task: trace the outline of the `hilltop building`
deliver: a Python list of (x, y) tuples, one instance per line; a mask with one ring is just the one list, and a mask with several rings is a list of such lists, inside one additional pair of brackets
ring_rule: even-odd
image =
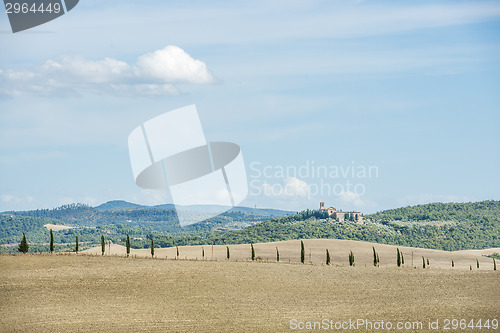
[(338, 211), (333, 207), (325, 207), (325, 206), (324, 202), (320, 202), (320, 211), (323, 212), (327, 212), (329, 216), (337, 221), (341, 222), (345, 220), (347, 220), (354, 221), (358, 223), (362, 223), (363, 219), (363, 218), (360, 212), (356, 211), (352, 211), (346, 212)]

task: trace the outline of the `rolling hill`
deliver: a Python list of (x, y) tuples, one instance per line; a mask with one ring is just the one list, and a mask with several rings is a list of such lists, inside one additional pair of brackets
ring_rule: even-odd
[(352, 221), (338, 222), (327, 217), (319, 211), (307, 211), (291, 216), (282, 217), (259, 223), (241, 230), (232, 231), (207, 239), (204, 243), (225, 244), (251, 243), (298, 239), (323, 238), (359, 240), (378, 243), (446, 250), (450, 251), (468, 249), (481, 249), (500, 246), (500, 201), (484, 201), (472, 203), (437, 203), (399, 208), (365, 216), (363, 224)]
[[(333, 239), (303, 239), (306, 254), (304, 262), (317, 265), (326, 264), (326, 249), (328, 249), (331, 256), (331, 265), (336, 266), (349, 266), (348, 259), (349, 250), (354, 252), (356, 266), (373, 266), (373, 248), (374, 246), (380, 258), (379, 267), (397, 267), (397, 248), (403, 253), (405, 260), (403, 267), (422, 267), (422, 256), (430, 260), (429, 268), (451, 269), (451, 261), (454, 260), (454, 269), (464, 269), (469, 270), (471, 264), (477, 270), (476, 258), (480, 264), (480, 270), (493, 270), (493, 259), (485, 256), (500, 252), (500, 248), (492, 248), (481, 250), (448, 251), (410, 247), (399, 247), (392, 245), (380, 244), (361, 241)], [(300, 239), (274, 242), (253, 244), (257, 261), (276, 262), (276, 247), (279, 251), (280, 262), (289, 263), (300, 263)], [(227, 260), (227, 245), (197, 245), (195, 246), (178, 246), (179, 258), (191, 260)], [(230, 259), (238, 261), (251, 261), (251, 249), (250, 244), (236, 244), (228, 246), (230, 250)], [(177, 247), (155, 248), (155, 258), (176, 258)], [(113, 255), (126, 256), (126, 247), (118, 244), (113, 244), (106, 246), (105, 255)], [(132, 249), (130, 255), (136, 257), (151, 258), (150, 249)], [(87, 254), (101, 255), (101, 247), (97, 246), (81, 252)]]
[[(500, 201), (484, 201), (471, 203), (436, 203), (399, 208), (364, 216), (363, 223), (352, 221), (337, 222), (318, 210), (309, 210), (291, 215), (276, 217), (276, 214), (285, 215), (290, 212), (238, 207), (206, 221), (182, 228), (175, 223), (175, 211), (153, 207), (130, 208), (129, 203), (121, 202), (112, 202), (99, 209), (83, 205), (70, 205), (51, 210), (40, 210), (25, 212), (10, 212), (0, 215), (0, 224), (3, 234), (3, 243), (19, 243), (21, 230), (26, 232), (29, 243), (48, 243), (48, 233), (43, 224), (63, 224), (74, 228), (56, 231), (56, 243), (72, 243), (77, 235), (84, 246), (99, 244), (101, 234), (116, 244), (124, 245), (126, 233), (134, 239), (132, 248), (146, 248), (150, 245), (149, 238), (153, 237), (158, 247), (169, 247), (177, 245), (240, 244), (270, 242), (300, 239), (334, 239), (357, 240), (381, 244), (444, 250), (451, 251), (500, 247)], [(40, 251), (47, 251), (46, 247), (34, 245), (31, 250)], [(71, 250), (71, 246), (60, 245), (59, 250)], [(9, 251), (5, 248), (0, 251)]]
[[(55, 233), (56, 251), (70, 249), (64, 244), (74, 243), (76, 234), (82, 246), (99, 243), (101, 234), (115, 242), (121, 242), (126, 234), (138, 239), (146, 239), (152, 235), (160, 234), (165, 235), (203, 235), (208, 234), (213, 235), (232, 230), (240, 229), (274, 217), (292, 214), (292, 212), (270, 209), (261, 209), (242, 207), (235, 207), (230, 210), (219, 215), (198, 223), (181, 228), (177, 220), (176, 214), (171, 205), (149, 206), (139, 205), (123, 201), (111, 201), (96, 207), (80, 204), (65, 205), (54, 209), (43, 209), (28, 211), (9, 211), (0, 214), (0, 244), (16, 244), (24, 231), (31, 246), (31, 251), (47, 251), (45, 244), (49, 242), (48, 230), (43, 225), (63, 225), (71, 228), (59, 230)], [(222, 211), (222, 206), (182, 206), (184, 210), (196, 217), (211, 211)], [(4, 246), (0, 251), (13, 252), (16, 248)]]

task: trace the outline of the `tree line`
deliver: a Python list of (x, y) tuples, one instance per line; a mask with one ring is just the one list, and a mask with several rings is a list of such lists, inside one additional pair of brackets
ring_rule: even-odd
[[(18, 251), (22, 253), (27, 253), (29, 250), (29, 244), (24, 232), (18, 247)], [(400, 267), (405, 265), (404, 255), (403, 252), (396, 248), (396, 266)], [(300, 242), (300, 261), (303, 265), (306, 261), (306, 254), (304, 242), (302, 239)], [(373, 247), (373, 264), (375, 267), (379, 267), (380, 260), (379, 255), (374, 246)], [(130, 237), (127, 233), (126, 238), (126, 256), (129, 257), (131, 250), (131, 244)], [(350, 250), (348, 256), (349, 266), (355, 266), (355, 256), (352, 250)], [(256, 253), (253, 242), (250, 245), (250, 257), (252, 261), (256, 261)], [(150, 252), (153, 259), (155, 256), (155, 246), (153, 236), (150, 239)], [(330, 252), (329, 249), (325, 249), (326, 253), (325, 264), (329, 266), (332, 265)], [(425, 269), (430, 267), (430, 263), (429, 258), (422, 257), (422, 268)], [(53, 245), (54, 241), (52, 229), (50, 229), (50, 241), (49, 245), (50, 251), (52, 254), (54, 251)], [(106, 244), (104, 235), (101, 235), (101, 253), (104, 257)], [(75, 237), (75, 252), (78, 253), (79, 249), (79, 243), (78, 236)], [(226, 246), (226, 259), (230, 260), (230, 250), (229, 246)], [(279, 247), (276, 247), (276, 262), (280, 261)], [(497, 271), (496, 261), (495, 257), (493, 257), (493, 270)], [(179, 247), (176, 245), (176, 259), (179, 258)], [(203, 260), (205, 257), (204, 246), (201, 249), (201, 253)], [(480, 269), (480, 264), (478, 259), (476, 259), (476, 268)], [(454, 260), (451, 260), (451, 268), (455, 268)], [(472, 270), (472, 265), (470, 265), (470, 270)]]

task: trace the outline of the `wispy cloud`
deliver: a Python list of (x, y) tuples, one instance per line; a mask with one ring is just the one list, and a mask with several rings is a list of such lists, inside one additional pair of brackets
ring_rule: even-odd
[(81, 57), (62, 56), (56, 59), (49, 59), (40, 65), (31, 68), (13, 69), (0, 69), (0, 94), (4, 94), (14, 96), (26, 94), (37, 95), (71, 94), (78, 93), (109, 94), (122, 96), (139, 95), (175, 95), (179, 93), (176, 83), (206, 84), (214, 82), (214, 78), (208, 70), (205, 63), (192, 57), (182, 49), (176, 46), (167, 46), (162, 49), (141, 55), (133, 65), (123, 61), (108, 57), (100, 60), (91, 60)]
[(355, 193), (350, 191), (344, 191), (337, 196), (336, 195), (336, 200), (341, 206), (340, 208), (344, 210), (348, 210), (352, 209), (364, 212), (373, 210), (374, 207), (376, 207), (376, 203), (365, 196), (359, 193)]
[(264, 183), (262, 186), (263, 193), (265, 196), (272, 197), (290, 198), (299, 197), (307, 197), (310, 191), (310, 187), (308, 183), (304, 181), (294, 177), (289, 177), (282, 180), (281, 182), (273, 184)]
[[(234, 4), (218, 1), (207, 3), (199, 3), (194, 9), (185, 4), (175, 7), (168, 5), (168, 11), (158, 10), (158, 5), (136, 5), (141, 7), (140, 14), (135, 6), (125, 5), (126, 9), (120, 11), (123, 16), (110, 15), (118, 10), (114, 8), (91, 13), (98, 17), (94, 30), (104, 31), (103, 27), (108, 25), (111, 17), (114, 22), (133, 21), (139, 19), (146, 19), (153, 25), (165, 25), (172, 30), (181, 25), (187, 28), (170, 37), (178, 42), (198, 44), (266, 42), (283, 39), (332, 38), (361, 37), (394, 34), (416, 30), (459, 25), (491, 20), (500, 17), (500, 4), (496, 2), (481, 2), (477, 1), (423, 4), (419, 3), (401, 2), (375, 3), (352, 1), (256, 1)], [(137, 26), (131, 24), (130, 29), (138, 30)]]
[(34, 198), (28, 195), (20, 196), (18, 196), (10, 194), (4, 194), (0, 195), (0, 201), (1, 203), (14, 205), (27, 203), (28, 204), (34, 202), (35, 200)]

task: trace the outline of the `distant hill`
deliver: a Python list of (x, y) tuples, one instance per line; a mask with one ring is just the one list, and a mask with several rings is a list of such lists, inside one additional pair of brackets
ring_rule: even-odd
[(273, 217), (278, 217), (292, 215), (296, 213), (296, 212), (280, 210), (276, 209), (263, 208), (259, 208), (243, 207), (238, 206), (230, 209), (230, 211), (235, 212), (240, 212), (248, 214), (263, 215)]
[[(291, 214), (291, 212), (269, 209), (260, 209), (241, 207), (236, 207), (217, 216), (209, 218), (201, 222), (181, 228), (178, 223), (176, 213), (172, 205), (146, 206), (118, 200), (108, 202), (96, 207), (80, 204), (65, 205), (54, 209), (41, 209), (29, 211), (13, 211), (0, 213), (0, 244), (18, 243), (21, 236), (25, 232), (29, 242), (39, 244), (49, 242), (48, 230), (42, 226), (48, 224), (72, 226), (72, 229), (58, 230), (55, 239), (56, 243), (73, 243), (77, 234), (82, 244), (86, 242), (98, 243), (102, 234), (114, 242), (120, 242), (128, 232), (131, 237), (146, 239), (152, 235), (161, 234), (204, 235), (208, 234), (212, 235), (243, 228), (269, 219), (273, 217)], [(220, 206), (181, 206), (185, 213), (190, 214), (195, 218), (207, 215), (207, 212), (218, 211), (224, 211)], [(31, 250), (47, 250), (35, 246)]]
[(485, 223), (490, 220), (494, 220), (498, 221), (500, 217), (500, 201), (487, 200), (489, 201), (461, 203), (434, 203), (411, 206), (388, 210), (365, 216), (370, 220), (383, 223), (400, 222), (448, 222), (460, 224), (465, 223), (479, 223), (484, 220)]
[(164, 240), (166, 247), (174, 243), (178, 245), (217, 244), (235, 244), (267, 242), (297, 239), (325, 238), (359, 240), (386, 244), (448, 250), (479, 249), (494, 247), (500, 247), (500, 201), (485, 201), (472, 203), (436, 203), (393, 209), (365, 216), (362, 225), (352, 221), (338, 222), (327, 217), (321, 211), (306, 211), (293, 215), (262, 222), (244, 229), (231, 231), (205, 239), (201, 238), (179, 239), (168, 237)]
[[(187, 211), (207, 212), (211, 213), (218, 212), (223, 212), (228, 210), (232, 212), (238, 212), (256, 215), (277, 217), (290, 215), (296, 212), (275, 209), (263, 208), (255, 208), (238, 206), (234, 207), (230, 207), (215, 205), (178, 205), (177, 207), (181, 209)], [(152, 206), (141, 205), (121, 200), (115, 200), (113, 201), (109, 201), (100, 205), (95, 207), (96, 209), (101, 211), (127, 209), (125, 210), (138, 209), (151, 209), (172, 210), (176, 208), (175, 204), (164, 204)]]
[(56, 231), (56, 242), (71, 243), (77, 234), (81, 242), (98, 243), (101, 234), (116, 244), (123, 244), (127, 233), (134, 239), (133, 248), (144, 248), (150, 245), (149, 238), (154, 237), (156, 246), (167, 247), (178, 245), (226, 244), (236, 244), (268, 242), (298, 239), (340, 239), (357, 240), (394, 245), (449, 250), (479, 249), (500, 247), (500, 201), (483, 201), (471, 203), (435, 203), (388, 210), (364, 216), (363, 223), (351, 221), (337, 222), (318, 210), (309, 210), (292, 215), (280, 216), (289, 212), (275, 210), (238, 207), (205, 221), (182, 228), (178, 225), (174, 210), (154, 207), (124, 208), (130, 207), (127, 202), (111, 203), (105, 207), (123, 207), (121, 208), (99, 209), (79, 204), (63, 206), (52, 210), (39, 210), (23, 212), (8, 212), (0, 215), (0, 226), (3, 232), (2, 243), (19, 243), (22, 231), (27, 232), (28, 242), (48, 242), (48, 233), (43, 224), (64, 224), (75, 228)]
[(112, 200), (114, 201), (109, 201), (100, 205), (95, 207), (98, 210), (110, 210), (125, 209), (129, 209), (146, 208), (147, 206), (136, 204), (121, 200)]

